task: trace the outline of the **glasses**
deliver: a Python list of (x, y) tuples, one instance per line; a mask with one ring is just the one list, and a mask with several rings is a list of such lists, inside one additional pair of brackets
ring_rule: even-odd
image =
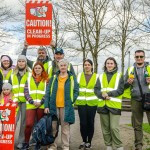
[(144, 58), (144, 56), (135, 56), (136, 59), (140, 58)]

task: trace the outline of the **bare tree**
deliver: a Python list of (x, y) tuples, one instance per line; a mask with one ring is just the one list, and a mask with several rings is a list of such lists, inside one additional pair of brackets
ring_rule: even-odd
[(137, 15), (139, 6), (137, 2), (136, 4), (136, 0), (118, 0), (117, 2), (118, 2), (116, 6), (116, 4), (116, 0), (113, 0), (113, 7), (115, 14), (116, 12), (116, 17), (114, 18), (115, 22), (113, 28), (112, 27), (113, 34), (112, 38), (113, 36), (114, 44), (118, 47), (119, 47), (121, 54), (122, 69), (122, 73), (124, 73), (125, 61), (125, 57), (130, 51), (139, 41), (139, 35), (134, 34), (137, 32), (141, 23), (139, 22), (135, 19)]
[(94, 71), (97, 72), (98, 68), (98, 56), (101, 51), (107, 49), (105, 48), (111, 44), (110, 40), (108, 24), (111, 20), (113, 17), (108, 19), (107, 14), (110, 10), (111, 12), (110, 7), (111, 5), (109, 0), (65, 0), (64, 3), (63, 8), (67, 14), (68, 16), (67, 22), (69, 22), (68, 30), (66, 31), (73, 32), (76, 36), (76, 40), (80, 41), (79, 42), (80, 48), (76, 48), (76, 50), (82, 51), (83, 55), (83, 59), (85, 59), (89, 51), (92, 56), (94, 64)]

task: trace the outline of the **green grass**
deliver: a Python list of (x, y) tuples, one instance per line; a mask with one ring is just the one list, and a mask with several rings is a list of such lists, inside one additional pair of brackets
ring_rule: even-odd
[[(147, 123), (143, 123), (143, 131), (145, 131), (145, 132), (150, 134), (150, 125)], [(128, 126), (133, 126), (130, 124), (128, 124)]]
[(143, 123), (143, 131), (144, 131), (150, 134), (150, 125), (147, 123)]

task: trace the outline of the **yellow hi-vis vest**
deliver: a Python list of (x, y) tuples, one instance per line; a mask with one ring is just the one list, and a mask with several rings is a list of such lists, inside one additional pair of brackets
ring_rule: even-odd
[(3, 83), (8, 83), (10, 77), (13, 72), (13, 69), (9, 70), (5, 78), (2, 70), (1, 68), (0, 71), (2, 73), (3, 79)]
[(24, 90), (25, 84), (27, 80), (28, 74), (28, 72), (26, 72), (22, 77), (20, 82), (19, 84), (18, 78), (16, 74), (12, 74), (11, 76), (12, 86), (12, 91), (14, 95), (15, 98), (12, 100), (15, 102), (26, 102), (26, 100), (24, 96)]
[[(28, 86), (29, 94), (35, 103), (36, 102), (41, 102), (42, 99), (46, 92), (46, 81), (42, 82), (42, 81), (39, 83), (38, 88), (35, 82), (33, 77), (30, 75), (28, 78)], [(27, 101), (26, 102), (26, 109), (36, 109), (37, 107), (35, 105), (31, 104)], [(43, 104), (38, 108), (44, 109), (44, 104)]]
[[(73, 103), (74, 93), (74, 80), (73, 76), (70, 76), (70, 83), (71, 81), (70, 86), (70, 95), (72, 103)], [(56, 74), (55, 76), (54, 74), (53, 79), (50, 90), (50, 95), (52, 95), (53, 90), (54, 82), (56, 78)]]
[[(131, 88), (130, 87), (126, 89), (125, 88), (123, 95), (123, 97), (130, 99), (131, 97)], [(128, 78), (130, 76), (131, 72), (134, 72), (134, 66), (132, 66), (128, 68)], [(148, 73), (149, 76), (150, 74), (150, 66), (149, 64), (146, 68), (146, 70)], [(149, 85), (149, 90), (150, 88), (150, 83)]]
[[(111, 79), (109, 83), (108, 82), (106, 73), (101, 74), (100, 76), (101, 92), (107, 92), (115, 90), (117, 90), (119, 84), (120, 76), (121, 78), (121, 73), (118, 73), (118, 72), (114, 74)], [(121, 95), (117, 97), (110, 97), (110, 100), (107, 100), (99, 99), (98, 103), (98, 107), (104, 107), (105, 105), (111, 108), (120, 109), (121, 109), (122, 97), (122, 95)]]
[[(52, 64), (50, 67), (49, 65), (48, 71), (48, 75), (50, 79), (52, 76), (53, 68)], [(68, 65), (68, 69), (66, 70), (70, 71), (71, 67), (70, 62)]]
[(79, 73), (77, 77), (77, 80), (79, 84), (79, 96), (78, 96), (75, 104), (78, 105), (85, 105), (87, 104), (89, 106), (97, 106), (98, 100), (98, 99), (94, 92), (94, 87), (96, 83), (98, 76), (98, 74), (94, 73), (93, 74), (91, 78), (88, 83), (87, 85), (85, 77), (84, 72), (81, 73)]

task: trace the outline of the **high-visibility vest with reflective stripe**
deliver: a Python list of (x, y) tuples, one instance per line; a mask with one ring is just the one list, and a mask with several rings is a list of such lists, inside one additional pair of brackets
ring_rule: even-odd
[[(70, 76), (70, 83), (71, 81), (70, 86), (70, 94), (71, 100), (73, 103), (74, 91), (74, 80), (73, 76)], [(50, 95), (52, 95), (53, 91), (53, 86), (56, 78), (56, 74), (55, 76), (54, 74), (53, 79), (50, 90)]]
[(1, 68), (0, 71), (2, 73), (3, 79), (3, 83), (8, 83), (10, 77), (13, 71), (13, 69), (9, 70), (5, 78), (2, 70)]
[(12, 91), (14, 95), (15, 98), (14, 99), (15, 101), (22, 102), (26, 102), (26, 100), (24, 96), (24, 89), (26, 81), (27, 81), (28, 73), (26, 72), (22, 77), (20, 82), (19, 84), (18, 78), (16, 74), (12, 74), (11, 76), (12, 86)]
[[(38, 87), (36, 84), (33, 77), (30, 75), (28, 78), (28, 86), (29, 94), (35, 103), (36, 102), (41, 102), (42, 99), (46, 92), (46, 81), (42, 82), (42, 80), (38, 85)], [(30, 104), (27, 100), (26, 103), (26, 109), (36, 109), (37, 107), (32, 104)], [(44, 104), (42, 104), (39, 108), (45, 109), (44, 108)]]
[[(131, 88), (130, 87), (126, 89), (125, 88), (123, 95), (123, 97), (128, 98), (130, 99), (131, 97)], [(131, 72), (134, 72), (134, 66), (132, 66), (128, 68), (128, 78), (130, 76)], [(146, 68), (146, 70), (148, 73), (149, 76), (150, 74), (150, 66), (149, 64)], [(149, 85), (149, 90), (150, 88), (150, 83)]]
[[(53, 70), (53, 66), (50, 66), (48, 70), (49, 79), (50, 78), (52, 77)], [(66, 70), (70, 71), (71, 67), (70, 62), (68, 65), (68, 69)]]
[[(101, 90), (101, 92), (108, 92), (110, 91), (117, 90), (119, 84), (120, 76), (121, 78), (121, 73), (118, 73), (118, 72), (114, 74), (111, 79), (109, 83), (108, 82), (106, 73), (101, 74), (99, 78), (100, 78)], [(99, 99), (98, 103), (98, 107), (104, 107), (105, 105), (111, 108), (120, 109), (121, 109), (122, 97), (122, 95), (121, 95), (117, 97), (110, 97), (110, 100), (105, 100)]]
[[(126, 98), (130, 99), (131, 97), (131, 91), (130, 87), (126, 89), (125, 88), (123, 95), (124, 98)], [(134, 66), (132, 66), (128, 68), (128, 78), (130, 76), (131, 72), (135, 71), (134, 70)]]
[(87, 104), (89, 106), (97, 106), (98, 100), (98, 99), (94, 92), (94, 87), (96, 83), (98, 76), (98, 74), (94, 73), (93, 74), (91, 78), (88, 83), (87, 85), (84, 73), (79, 73), (77, 79), (77, 80), (79, 84), (79, 96), (78, 96), (76, 101), (76, 105), (85, 105)]

